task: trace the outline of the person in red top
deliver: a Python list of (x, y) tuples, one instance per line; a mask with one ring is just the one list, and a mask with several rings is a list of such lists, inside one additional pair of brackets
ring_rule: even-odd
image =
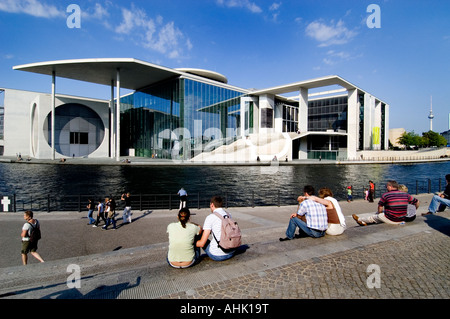
[(368, 224), (385, 223), (398, 225), (404, 222), (407, 214), (407, 208), (408, 204), (416, 205), (416, 210), (420, 204), (418, 200), (407, 193), (402, 192), (398, 190), (399, 185), (396, 181), (392, 180), (387, 182), (386, 187), (388, 191), (382, 195), (378, 204), (378, 211), (375, 215), (363, 218), (361, 218), (354, 214), (352, 216), (357, 223), (362, 226), (366, 226)]

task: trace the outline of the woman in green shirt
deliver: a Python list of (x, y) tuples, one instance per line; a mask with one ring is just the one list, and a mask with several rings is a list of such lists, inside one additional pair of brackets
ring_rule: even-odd
[(182, 208), (178, 214), (178, 222), (169, 224), (167, 228), (167, 232), (169, 235), (169, 249), (167, 259), (169, 265), (175, 268), (186, 268), (195, 264), (200, 255), (200, 249), (195, 247), (195, 242), (196, 236), (200, 235), (203, 229), (199, 225), (189, 222), (190, 212), (188, 208)]

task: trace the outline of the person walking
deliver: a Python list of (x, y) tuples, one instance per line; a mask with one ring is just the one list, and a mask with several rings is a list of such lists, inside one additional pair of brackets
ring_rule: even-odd
[(37, 252), (38, 247), (37, 245), (40, 238), (41, 238), (40, 225), (38, 220), (33, 218), (33, 211), (25, 211), (24, 216), (26, 223), (23, 225), (21, 234), (22, 242), (22, 247), (21, 251), (22, 261), (23, 265), (27, 265), (28, 261), (28, 253), (29, 253), (40, 262), (44, 262), (43, 258)]
[(130, 223), (132, 222), (131, 213), (131, 199), (129, 191), (128, 193), (126, 193), (122, 194), (121, 199), (121, 200), (125, 202), (125, 207), (123, 213), (123, 224)]
[(88, 211), (88, 217), (89, 221), (88, 225), (94, 224), (95, 223), (95, 219), (93, 217), (93, 213), (95, 209), (95, 205), (93, 200), (90, 198), (89, 200), (88, 198), (88, 203), (87, 207)]
[(116, 228), (115, 213), (115, 201), (112, 199), (114, 198), (108, 197), (110, 198), (106, 198), (105, 202), (106, 210), (105, 208), (106, 221), (105, 225), (102, 228), (102, 230), (107, 230), (108, 227), (112, 222), (113, 226), (113, 230), (117, 229)]
[(104, 222), (106, 225), (106, 219), (104, 215), (105, 207), (105, 206), (104, 202), (100, 199), (98, 202), (97, 208), (98, 210), (96, 221), (92, 227), (98, 227), (99, 221), (100, 223), (100, 217)]

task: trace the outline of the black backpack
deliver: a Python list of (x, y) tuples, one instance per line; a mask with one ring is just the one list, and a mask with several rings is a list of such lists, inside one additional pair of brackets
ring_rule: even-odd
[(38, 220), (36, 220), (36, 225), (34, 226), (30, 223), (28, 222), (32, 228), (30, 234), (29, 238), (29, 242), (36, 242), (41, 239), (41, 235), (40, 226)]

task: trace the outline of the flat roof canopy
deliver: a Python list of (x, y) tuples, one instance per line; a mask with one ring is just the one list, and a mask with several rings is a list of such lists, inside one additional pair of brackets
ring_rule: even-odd
[(77, 80), (111, 86), (112, 80), (117, 81), (117, 70), (120, 69), (120, 87), (132, 90), (137, 90), (155, 83), (175, 77), (185, 73), (173, 69), (167, 68), (132, 58), (102, 58), (100, 59), (83, 59), (69, 60), (51, 61), (14, 66), (13, 69), (52, 76), (53, 71), (57, 77)]
[(283, 94), (298, 91), (302, 88), (310, 89), (329, 86), (338, 85), (346, 89), (356, 89), (357, 87), (349, 82), (336, 75), (332, 75), (334, 76), (329, 76), (310, 80), (298, 82), (293, 83), (285, 85), (273, 87), (265, 89), (253, 91), (252, 94)]

